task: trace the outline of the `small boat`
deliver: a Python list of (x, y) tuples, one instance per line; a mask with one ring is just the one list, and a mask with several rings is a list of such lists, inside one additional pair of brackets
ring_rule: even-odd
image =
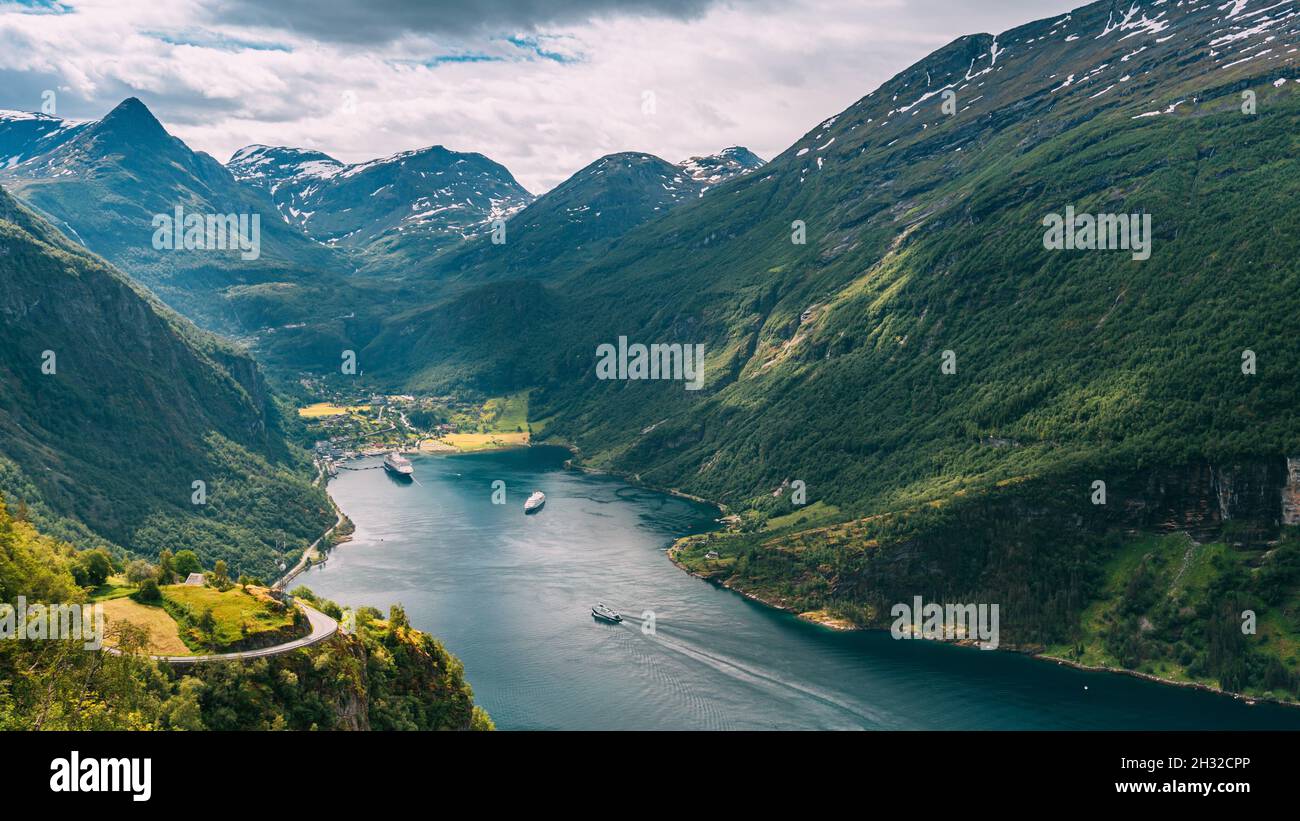
[(383, 461), (383, 467), (390, 474), (400, 479), (413, 480), (413, 467), (410, 461), (399, 453), (395, 451), (388, 454)]
[(533, 513), (539, 510), (544, 506), (546, 499), (545, 494), (540, 491), (534, 491), (526, 501), (524, 507), (524, 512), (527, 514)]
[(612, 623), (621, 623), (623, 617), (618, 613), (602, 603), (597, 603), (592, 609), (592, 614), (595, 618)]

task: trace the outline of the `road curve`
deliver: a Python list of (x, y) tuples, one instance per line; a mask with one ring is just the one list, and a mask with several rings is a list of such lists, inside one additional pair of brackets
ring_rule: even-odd
[[(227, 653), (185, 656), (172, 656), (150, 655), (149, 659), (177, 665), (214, 661), (238, 661), (272, 656), (314, 645), (336, 634), (338, 630), (338, 621), (297, 599), (296, 604), (307, 617), (312, 629), (308, 636), (277, 645), (253, 650)], [(120, 654), (115, 648), (106, 647), (107, 652)]]
[(308, 558), (312, 552), (342, 524), (345, 518), (342, 510), (336, 508), (337, 512), (336, 522), (305, 550), (297, 563), (272, 585), (272, 590), (283, 590), (291, 580), (295, 578), (306, 569)]

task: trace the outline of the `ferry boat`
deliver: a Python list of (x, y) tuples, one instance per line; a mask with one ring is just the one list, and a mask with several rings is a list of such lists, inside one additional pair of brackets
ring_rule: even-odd
[(592, 609), (592, 614), (595, 618), (612, 623), (621, 623), (623, 617), (615, 611), (602, 603), (597, 603)]
[(539, 510), (544, 506), (546, 499), (545, 494), (540, 491), (534, 491), (526, 501), (524, 507), (524, 512), (527, 514), (533, 513)]
[(390, 474), (400, 479), (413, 480), (413, 468), (410, 461), (399, 453), (395, 451), (388, 454), (383, 461), (383, 467)]

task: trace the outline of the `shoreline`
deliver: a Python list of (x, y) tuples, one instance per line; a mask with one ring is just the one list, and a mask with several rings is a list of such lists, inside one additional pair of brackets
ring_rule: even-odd
[[(1127, 675), (1163, 685), (1197, 690), (1243, 702), (1250, 706), (1266, 703), (1292, 708), (1300, 708), (1300, 702), (1268, 696), (1254, 696), (1226, 690), (1220, 687), (1199, 682), (1179, 681), (1127, 668), (1088, 664), (1051, 655), (1029, 646), (1006, 644), (993, 651), (1016, 653), (1038, 661), (1055, 663), (1081, 671)], [(713, 578), (694, 571), (685, 566), (676, 556), (677, 544), (667, 550), (669, 560), (682, 571), (700, 580), (716, 585), (766, 607), (790, 614), (800, 620), (819, 627), (842, 632), (859, 631), (877, 631), (886, 632), (886, 628), (860, 626), (830, 616), (823, 610), (799, 612), (795, 609), (766, 599), (756, 594), (729, 585), (726, 581)], [(936, 640), (943, 644), (973, 646), (969, 640)]]
[(297, 563), (291, 567), (278, 579), (269, 585), (269, 589), (283, 591), (288, 584), (307, 569), (307, 564), (314, 552), (318, 556), (326, 555), (317, 548), (323, 543), (338, 529), (346, 522), (351, 522), (329, 492), (329, 476), (322, 463), (318, 463), (318, 473), (315, 481), (325, 492), (332, 508), (336, 513), (335, 522), (331, 525), (312, 543), (303, 551)]
[(718, 510), (721, 515), (719, 519), (729, 515), (729, 509), (725, 504), (701, 497), (673, 488), (663, 488), (642, 481), (638, 475), (584, 465), (576, 464), (574, 460), (581, 457), (581, 451), (570, 442), (558, 441), (540, 443), (544, 446), (563, 447), (574, 456), (563, 463), (563, 468), (593, 475), (611, 476), (634, 486), (710, 506)]
[[(994, 651), (1017, 653), (1039, 661), (1067, 666), (1080, 671), (1119, 674), (1147, 680), (1162, 685), (1197, 690), (1243, 702), (1251, 706), (1262, 703), (1269, 703), (1292, 708), (1300, 708), (1300, 702), (1268, 696), (1251, 696), (1203, 683), (1172, 680), (1149, 673), (1117, 667), (1091, 665), (1050, 655), (1026, 646), (1007, 644)], [(698, 579), (721, 587), (763, 606), (787, 613), (804, 622), (826, 629), (842, 632), (886, 629), (860, 626), (832, 616), (824, 610), (798, 611), (794, 608), (770, 601), (756, 594), (731, 586), (727, 582), (694, 572), (675, 557), (678, 546), (676, 542), (665, 551), (669, 561), (680, 570)], [(675, 489), (657, 487), (644, 482), (636, 475), (578, 464), (574, 461), (581, 457), (581, 451), (570, 442), (553, 441), (470, 451), (455, 451), (461, 453), (501, 451), (539, 446), (556, 446), (568, 450), (572, 457), (563, 462), (563, 468), (589, 474), (615, 477), (635, 486), (711, 506), (720, 512), (719, 520), (730, 514), (726, 505)], [(970, 641), (958, 640), (942, 642), (969, 647)], [(343, 519), (344, 514), (331, 495), (330, 501)], [(328, 482), (324, 486), (328, 495)]]

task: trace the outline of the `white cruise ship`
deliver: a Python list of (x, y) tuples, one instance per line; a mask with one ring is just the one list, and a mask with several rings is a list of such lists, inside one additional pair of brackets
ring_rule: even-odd
[(395, 451), (388, 454), (383, 461), (383, 467), (390, 474), (400, 479), (413, 480), (413, 468), (411, 462), (399, 453)]

